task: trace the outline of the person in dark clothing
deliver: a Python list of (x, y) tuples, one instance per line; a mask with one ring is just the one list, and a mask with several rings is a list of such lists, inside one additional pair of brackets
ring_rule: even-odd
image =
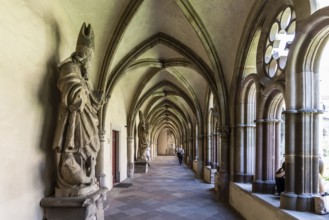
[(178, 147), (177, 154), (179, 161), (180, 166), (182, 163), (184, 153), (184, 149), (182, 147), (181, 145), (179, 149)]
[(276, 171), (275, 175), (275, 179), (277, 191), (279, 195), (285, 190), (285, 162), (283, 162), (282, 167), (278, 170)]

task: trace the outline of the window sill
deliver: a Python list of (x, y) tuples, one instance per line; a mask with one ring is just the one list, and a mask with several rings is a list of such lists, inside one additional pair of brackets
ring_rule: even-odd
[[(232, 185), (233, 183), (233, 187), (235, 186), (239, 188), (241, 192), (246, 194), (253, 198), (253, 199), (257, 200), (257, 203), (261, 203), (261, 205), (267, 206), (267, 208), (277, 215), (284, 216), (284, 219), (294, 219), (307, 220), (311, 219), (324, 220), (329, 220), (329, 214), (325, 215), (319, 215), (314, 213), (308, 212), (303, 212), (288, 210), (280, 209), (280, 197), (275, 195), (269, 194), (252, 193), (252, 184), (241, 183), (237, 183), (231, 182)], [(242, 215), (245, 213), (241, 213)]]

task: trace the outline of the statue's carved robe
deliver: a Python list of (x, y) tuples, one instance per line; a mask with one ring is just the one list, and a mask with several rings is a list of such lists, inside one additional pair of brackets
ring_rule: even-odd
[(146, 122), (140, 122), (138, 126), (138, 130), (139, 144), (139, 151), (140, 153), (139, 158), (144, 159), (146, 159), (146, 151), (149, 145), (148, 132), (148, 126)]
[[(97, 112), (99, 107), (99, 105), (92, 97), (90, 86), (82, 76), (81, 72), (80, 63), (69, 61), (60, 66), (60, 77), (57, 84), (62, 96), (61, 101), (61, 106), (58, 119), (53, 148), (62, 155), (59, 164), (59, 183), (66, 186), (72, 184), (84, 183), (90, 181), (90, 169), (95, 169), (92, 167), (87, 167), (90, 165), (88, 161), (89, 158), (96, 158), (99, 149), (98, 124)], [(72, 175), (76, 175), (75, 180), (70, 177), (68, 172), (72, 172)], [(73, 164), (71, 167), (65, 168), (62, 166), (70, 166), (67, 164)], [(71, 160), (71, 163), (69, 163), (64, 160)], [(81, 169), (77, 169), (77, 164), (79, 165)]]

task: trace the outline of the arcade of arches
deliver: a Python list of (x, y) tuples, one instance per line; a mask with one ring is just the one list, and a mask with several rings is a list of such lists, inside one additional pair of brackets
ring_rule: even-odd
[(319, 163), (320, 157), (326, 164), (329, 148), (327, 130), (329, 90), (325, 90), (325, 79), (329, 68), (323, 54), (328, 54), (329, 24), (329, 2), (325, 0), (211, 0), (207, 1), (191, 0), (158, 0), (68, 1), (64, 0), (42, 1), (3, 0), (0, 17), (2, 48), (0, 69), (2, 73), (1, 86), (1, 143), (3, 155), (1, 162), (1, 187), (0, 212), (3, 219), (42, 219), (42, 209), (39, 204), (41, 199), (53, 193), (56, 181), (56, 168), (52, 146), (60, 96), (56, 86), (58, 75), (57, 65), (74, 51), (77, 36), (82, 23), (91, 23), (95, 33), (95, 57), (89, 81), (96, 91), (102, 91), (108, 102), (98, 111), (101, 147), (97, 161), (97, 175), (101, 186), (111, 189), (114, 184), (134, 177), (134, 164), (138, 150), (138, 136), (139, 112), (142, 111), (149, 126), (151, 161), (158, 155), (173, 155), (177, 146), (182, 145), (185, 151), (184, 163), (196, 172), (196, 177), (214, 185), (218, 200), (229, 203), (245, 217), (251, 219), (258, 214), (276, 217), (266, 209), (267, 205), (252, 195), (273, 195), (275, 187), (275, 173), (285, 161), (285, 190), (280, 194), (278, 209), (313, 212), (313, 197), (319, 193)]

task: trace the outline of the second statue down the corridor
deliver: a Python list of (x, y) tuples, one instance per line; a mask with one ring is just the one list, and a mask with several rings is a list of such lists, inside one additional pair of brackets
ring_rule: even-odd
[(149, 131), (148, 124), (145, 120), (143, 113), (140, 110), (139, 112), (139, 117), (140, 121), (138, 127), (138, 139), (139, 137), (138, 155), (137, 159), (142, 160), (147, 160), (147, 155), (146, 157), (147, 149), (149, 146)]

